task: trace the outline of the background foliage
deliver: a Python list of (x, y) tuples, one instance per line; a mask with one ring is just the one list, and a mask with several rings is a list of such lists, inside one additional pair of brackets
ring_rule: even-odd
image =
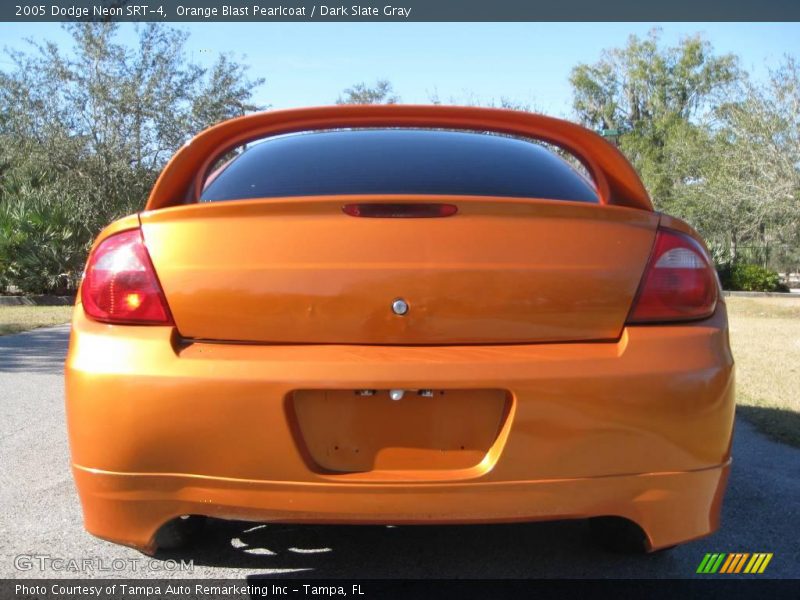
[(689, 221), (704, 236), (723, 274), (733, 274), (725, 280), (734, 289), (776, 288), (762, 278), (757, 284), (756, 269), (737, 266), (748, 264), (785, 271), (797, 271), (800, 263), (800, 72), (796, 59), (786, 56), (765, 84), (753, 84), (733, 55), (716, 56), (710, 44), (698, 37), (687, 38), (674, 48), (661, 45), (657, 29), (645, 39), (631, 37), (625, 46), (606, 51), (597, 63), (576, 65), (571, 74), (576, 115), (583, 124), (610, 134), (641, 175), (658, 209)]

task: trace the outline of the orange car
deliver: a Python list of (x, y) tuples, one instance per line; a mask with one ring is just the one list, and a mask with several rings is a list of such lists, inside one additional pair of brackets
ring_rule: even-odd
[[(234, 119), (205, 130), (175, 154), (156, 183), (143, 212), (116, 221), (100, 234), (91, 251), (74, 314), (66, 372), (67, 413), (74, 474), (90, 533), (146, 552), (185, 541), (203, 517), (277, 522), (375, 524), (478, 523), (587, 518), (609, 543), (650, 552), (710, 534), (717, 528), (729, 467), (734, 412), (733, 373), (725, 307), (711, 261), (701, 239), (685, 222), (655, 212), (634, 169), (612, 145), (582, 127), (553, 118), (504, 110), (433, 106), (345, 106), (267, 112)], [(556, 145), (577, 158), (591, 177), (586, 177), (550, 149)], [(216, 165), (242, 145), (245, 150), (216, 170)]]

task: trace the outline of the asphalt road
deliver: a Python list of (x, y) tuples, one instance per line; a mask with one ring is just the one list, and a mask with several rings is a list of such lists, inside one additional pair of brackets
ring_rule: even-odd
[[(587, 540), (585, 522), (571, 522), (482, 526), (370, 527), (265, 525), (236, 522), (211, 521), (202, 542), (189, 552), (159, 555), (154, 561), (135, 551), (93, 538), (83, 530), (79, 502), (70, 476), (63, 403), (62, 363), (67, 347), (68, 327), (61, 326), (0, 338), (0, 577), (74, 577), (92, 574), (61, 570), (55, 559), (91, 559), (90, 569), (103, 576), (244, 577), (258, 575), (301, 577), (391, 578), (668, 577), (692, 577), (705, 552), (774, 552), (765, 577), (800, 578), (800, 451), (768, 440), (743, 421), (738, 421), (734, 449), (734, 467), (725, 504), (722, 529), (711, 537), (676, 548), (669, 553), (635, 557), (615, 555), (594, 548)], [(169, 561), (193, 561), (193, 571), (170, 570), (180, 566)], [(124, 570), (97, 571), (118, 567), (124, 562)]]

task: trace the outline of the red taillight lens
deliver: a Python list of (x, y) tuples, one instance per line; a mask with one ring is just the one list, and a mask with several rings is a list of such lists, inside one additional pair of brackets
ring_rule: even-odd
[(343, 213), (356, 217), (379, 218), (426, 218), (447, 217), (455, 215), (458, 211), (458, 207), (452, 204), (432, 203), (358, 203), (356, 204), (347, 204), (342, 207)]
[(125, 324), (171, 324), (172, 320), (165, 299), (139, 229), (127, 231), (110, 236), (98, 245), (89, 258), (81, 288), (81, 298), (84, 310), (90, 318), (103, 322)]
[(658, 230), (652, 254), (642, 280), (633, 308), (628, 319), (628, 323), (639, 323), (698, 319), (710, 316), (715, 310), (718, 293), (717, 281), (714, 269), (705, 251), (699, 243), (688, 235), (672, 230), (662, 228)]

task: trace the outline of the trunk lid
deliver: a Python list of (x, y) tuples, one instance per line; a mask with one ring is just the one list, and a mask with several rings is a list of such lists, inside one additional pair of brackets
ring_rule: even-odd
[[(347, 202), (370, 202), (373, 198), (339, 196), (219, 202), (183, 206), (141, 213), (144, 238), (180, 334), (186, 338), (271, 343), (404, 344), (488, 344), (606, 340), (619, 337), (653, 244), (659, 216), (649, 211), (576, 202), (500, 198), (407, 196), (393, 202), (444, 202), (458, 205), (458, 215), (445, 218), (357, 218), (341, 212)], [(392, 312), (392, 302), (400, 297), (410, 308), (402, 317)]]

